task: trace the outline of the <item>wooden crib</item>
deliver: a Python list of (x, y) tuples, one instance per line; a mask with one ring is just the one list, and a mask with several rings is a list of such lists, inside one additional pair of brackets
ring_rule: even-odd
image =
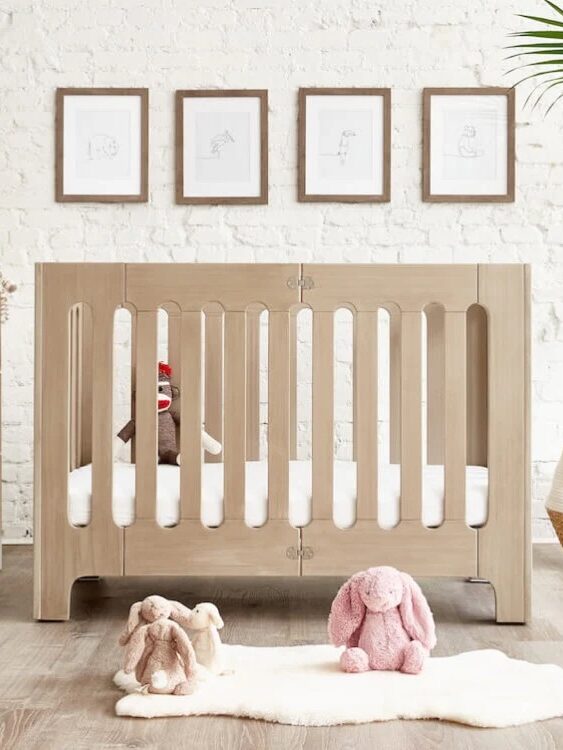
[[(495, 587), (497, 622), (524, 622), (530, 613), (530, 548), (529, 363), (530, 269), (522, 265), (143, 264), (45, 263), (36, 267), (35, 452), (35, 572), (34, 617), (43, 620), (68, 620), (72, 582), (81, 576), (166, 575), (346, 576), (369, 565), (390, 564), (418, 576), (482, 577)], [(352, 310), (354, 331), (354, 456), (357, 468), (356, 524), (350, 529), (337, 528), (333, 521), (333, 341), (335, 309), (345, 306)], [(114, 313), (121, 306), (132, 312), (132, 386), (135, 393), (136, 516), (131, 526), (117, 527), (112, 517), (112, 410)], [(169, 357), (181, 395), (180, 521), (170, 529), (156, 523), (157, 419), (155, 396), (157, 373), (157, 318), (159, 306), (169, 312)], [(296, 452), (296, 313), (304, 307), (312, 308), (312, 521), (297, 529), (288, 522), (289, 464)], [(377, 352), (377, 314), (384, 307), (390, 314), (390, 461), (400, 464), (400, 523), (390, 531), (378, 525)], [(258, 458), (258, 381), (259, 311), (268, 309), (268, 519), (259, 529), (245, 525), (245, 462)], [(223, 456), (205, 456), (205, 461), (224, 461), (224, 523), (208, 529), (200, 520), (202, 472), (201, 426), (204, 416), (207, 431), (223, 442)], [(444, 464), (444, 522), (437, 528), (426, 528), (421, 521), (423, 449), (426, 439), (428, 464)], [(69, 469), (92, 463), (92, 519), (84, 528), (70, 525), (67, 510)], [(488, 521), (478, 529), (468, 526), (465, 519), (465, 465), (488, 466)], [(422, 357), (421, 334), (423, 314), (426, 318), (427, 434), (423, 435), (421, 408)]]

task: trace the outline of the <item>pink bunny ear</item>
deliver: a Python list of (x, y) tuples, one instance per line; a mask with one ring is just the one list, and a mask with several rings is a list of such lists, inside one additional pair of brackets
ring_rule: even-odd
[(189, 627), (189, 623), (191, 616), (191, 610), (187, 607), (181, 603), (176, 601), (169, 601), (171, 608), (171, 612), (169, 616), (172, 620), (179, 623), (185, 627)]
[(411, 576), (405, 573), (400, 573), (403, 579), (404, 589), (403, 598), (399, 605), (399, 609), (404, 628), (412, 639), (420, 641), (429, 651), (435, 647), (436, 641), (435, 625), (431, 610), (423, 593), (419, 586)]
[(366, 573), (362, 572), (354, 575), (341, 587), (332, 604), (328, 622), (328, 632), (331, 643), (336, 646), (345, 645), (349, 647), (358, 644), (352, 643), (355, 633), (361, 625), (365, 615), (365, 606), (359, 594), (358, 588)]
[(141, 622), (145, 624), (144, 618), (142, 618), (141, 611), (142, 602), (135, 602), (130, 608), (127, 625), (126, 625), (119, 638), (119, 644), (124, 647), (128, 642), (133, 632)]

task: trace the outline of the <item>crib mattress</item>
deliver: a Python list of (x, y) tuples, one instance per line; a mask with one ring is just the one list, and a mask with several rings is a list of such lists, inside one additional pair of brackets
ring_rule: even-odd
[[(311, 521), (312, 485), (311, 461), (291, 461), (289, 469), (289, 520), (292, 526), (305, 526)], [(336, 526), (346, 528), (354, 525), (356, 514), (356, 463), (347, 461), (335, 461), (333, 517)], [(267, 520), (268, 473), (266, 461), (247, 461), (246, 466), (246, 488), (245, 519), (247, 526), (262, 526)], [(175, 466), (159, 465), (157, 469), (157, 498), (156, 519), (161, 526), (173, 526), (178, 522), (180, 502), (180, 468)], [(135, 464), (116, 463), (114, 467), (113, 488), (113, 519), (118, 526), (129, 526), (135, 521)], [(378, 522), (384, 528), (391, 528), (400, 521), (400, 464), (382, 464), (379, 468)], [(219, 526), (223, 520), (223, 463), (205, 463), (202, 470), (202, 488), (201, 521), (206, 526)], [(481, 526), (486, 522), (488, 509), (488, 471), (486, 467), (468, 466), (466, 472), (466, 522), (471, 526)], [(91, 520), (91, 464), (70, 472), (69, 481), (68, 515), (71, 525), (86, 526)], [(444, 466), (430, 465), (423, 468), (423, 490), (422, 521), (425, 526), (437, 526), (442, 523), (444, 510)]]

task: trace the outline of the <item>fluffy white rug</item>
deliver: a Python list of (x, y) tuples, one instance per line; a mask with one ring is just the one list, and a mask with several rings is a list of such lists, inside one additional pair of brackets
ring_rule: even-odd
[(472, 651), (449, 657), (430, 658), (421, 674), (414, 676), (393, 672), (373, 672), (347, 675), (339, 670), (338, 661), (340, 650), (328, 645), (288, 647), (250, 647), (225, 645), (225, 660), (234, 673), (203, 681), (197, 692), (190, 696), (170, 696), (150, 695), (134, 692), (139, 685), (120, 671), (114, 677), (115, 684), (129, 693), (116, 702), (116, 714), (124, 716), (146, 717), (203, 715), (227, 715), (255, 718), (287, 724), (321, 726), (401, 719), (442, 719), (483, 727), (505, 727), (563, 715), (563, 669), (554, 665), (539, 665), (509, 658), (498, 650)]

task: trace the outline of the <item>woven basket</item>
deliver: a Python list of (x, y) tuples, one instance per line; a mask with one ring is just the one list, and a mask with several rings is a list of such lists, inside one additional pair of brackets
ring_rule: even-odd
[(563, 512), (554, 511), (548, 508), (547, 512), (558, 538), (561, 545), (563, 546)]

